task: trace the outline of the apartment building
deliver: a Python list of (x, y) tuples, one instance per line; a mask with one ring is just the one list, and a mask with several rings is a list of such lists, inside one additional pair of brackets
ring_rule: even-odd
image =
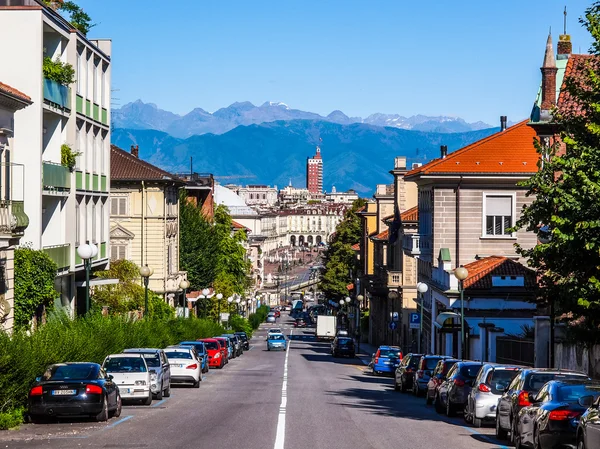
[[(88, 241), (98, 245), (98, 253), (92, 262), (94, 269), (103, 269), (107, 267), (109, 238), (108, 232), (109, 212), (108, 207), (110, 159), (109, 154), (110, 131), (111, 41), (89, 39), (76, 29), (57, 12), (37, 0), (0, 0), (0, 40), (12, 43), (4, 46), (4, 63), (0, 68), (0, 79), (30, 96), (32, 105), (15, 113), (15, 134), (22, 137), (21, 150), (14, 154), (13, 162), (25, 166), (24, 208), (30, 222), (20, 243), (30, 243), (33, 248), (44, 250), (58, 265), (56, 288), (61, 294), (56, 303), (72, 313), (84, 311), (84, 301), (76, 301), (77, 296), (83, 298), (84, 263), (75, 252), (78, 246)], [(75, 82), (68, 86), (43, 77), (43, 66), (45, 57), (73, 65)], [(73, 167), (63, 161), (65, 154), (78, 155)]]

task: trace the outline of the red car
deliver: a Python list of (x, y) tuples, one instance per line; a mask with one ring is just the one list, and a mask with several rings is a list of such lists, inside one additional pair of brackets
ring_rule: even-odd
[(279, 309), (277, 309), (273, 310), (274, 313), (276, 318), (279, 318), (281, 315), (281, 311), (280, 313)]
[(224, 358), (224, 363), (226, 364), (228, 363), (230, 359), (229, 348), (229, 342), (227, 338), (223, 337), (213, 337), (213, 339), (218, 341), (221, 346), (222, 350), (222, 355)]
[(208, 355), (208, 359), (209, 367), (221, 368), (225, 365), (225, 360), (222, 354), (221, 344), (215, 339), (207, 338), (209, 339), (202, 339), (198, 340), (204, 342)]
[(294, 323), (294, 326), (298, 328), (306, 328), (307, 326), (307, 324), (305, 320), (301, 318), (297, 318)]

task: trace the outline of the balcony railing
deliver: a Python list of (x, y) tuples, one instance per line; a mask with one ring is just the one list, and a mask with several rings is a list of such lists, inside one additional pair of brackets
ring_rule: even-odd
[(43, 186), (44, 190), (70, 190), (71, 186), (71, 174), (68, 168), (56, 163), (48, 162), (43, 162)]
[(402, 272), (396, 271), (388, 271), (387, 273), (388, 277), (387, 284), (388, 282), (388, 287), (401, 287), (402, 285)]
[(29, 219), (24, 210), (24, 202), (20, 201), (0, 200), (0, 234), (8, 234), (16, 236), (24, 235), (23, 234), (29, 223)]
[(70, 244), (66, 244), (62, 245), (58, 245), (54, 246), (44, 247), (43, 250), (57, 265), (59, 271), (66, 269), (70, 266)]
[(69, 87), (58, 83), (55, 81), (46, 78), (45, 77), (43, 81), (44, 99), (53, 105), (69, 111), (71, 110), (70, 91)]
[(421, 254), (420, 239), (420, 234), (405, 234), (403, 237), (403, 248), (405, 252), (411, 255), (415, 256)]

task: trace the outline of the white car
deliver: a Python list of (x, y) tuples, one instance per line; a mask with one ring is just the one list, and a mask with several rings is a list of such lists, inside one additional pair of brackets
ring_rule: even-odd
[(279, 334), (283, 333), (281, 329), (279, 328), (270, 328), (269, 330), (268, 328), (266, 339), (264, 340), (268, 340), (270, 334), (276, 333), (274, 334)]
[(196, 352), (193, 348), (173, 347), (165, 348), (165, 353), (169, 361), (171, 372), (171, 383), (174, 384), (178, 383), (183, 384), (190, 384), (195, 388), (199, 388), (202, 374), (201, 369), (201, 362), (196, 356)]
[(112, 354), (106, 357), (103, 363), (102, 368), (109, 374), (113, 376), (113, 382), (118, 386), (120, 395), (123, 400), (141, 400), (146, 405), (152, 404), (152, 397), (150, 373), (146, 361), (142, 354), (122, 353), (124, 354)]

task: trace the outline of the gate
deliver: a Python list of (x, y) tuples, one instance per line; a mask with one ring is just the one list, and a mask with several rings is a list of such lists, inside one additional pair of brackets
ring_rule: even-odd
[(534, 362), (534, 340), (522, 339), (511, 337), (496, 337), (496, 362), (499, 363), (533, 366)]

